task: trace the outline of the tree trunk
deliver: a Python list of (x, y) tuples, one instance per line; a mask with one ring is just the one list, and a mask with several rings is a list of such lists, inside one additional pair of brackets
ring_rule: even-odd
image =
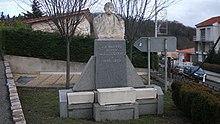
[(66, 43), (67, 51), (67, 55), (66, 68), (66, 89), (69, 89), (70, 87), (70, 41), (68, 37), (66, 37)]
[(132, 60), (133, 54), (132, 56), (133, 50), (133, 43), (131, 41), (129, 44), (129, 58), (132, 63), (133, 58)]

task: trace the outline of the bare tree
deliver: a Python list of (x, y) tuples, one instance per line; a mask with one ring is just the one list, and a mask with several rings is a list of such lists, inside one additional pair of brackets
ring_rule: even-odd
[(151, 19), (155, 16), (155, 13), (157, 13), (171, 5), (176, 0), (157, 0), (157, 11), (155, 11), (155, 0), (111, 0), (111, 2), (115, 5), (116, 11), (116, 13), (120, 15), (124, 18), (125, 22), (125, 38), (129, 43), (129, 57), (132, 62), (132, 58), (133, 44), (135, 41), (139, 32), (139, 30), (142, 25), (144, 21)]
[(77, 27), (82, 20), (83, 18), (83, 11), (88, 4), (92, 5), (93, 1), (94, 2), (96, 1), (88, 0), (39, 0), (42, 10), (43, 11), (45, 15), (49, 16), (58, 31), (62, 36), (65, 40), (66, 44), (67, 59), (66, 64), (66, 88), (69, 88), (70, 86), (70, 42), (76, 31)]

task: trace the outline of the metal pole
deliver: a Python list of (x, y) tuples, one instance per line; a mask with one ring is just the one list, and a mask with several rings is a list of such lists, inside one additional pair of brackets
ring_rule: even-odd
[(150, 85), (150, 40), (151, 39), (147, 38), (148, 48), (148, 85)]
[(165, 41), (165, 92), (167, 92), (167, 39), (163, 40)]
[(157, 37), (158, 29), (157, 24), (158, 26), (157, 22), (158, 24), (157, 19), (157, 0), (155, 0), (155, 37)]

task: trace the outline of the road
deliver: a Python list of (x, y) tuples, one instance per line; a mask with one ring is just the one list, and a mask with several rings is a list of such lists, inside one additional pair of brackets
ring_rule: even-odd
[(6, 80), (3, 61), (0, 60), (0, 124), (12, 124), (14, 123), (12, 119), (11, 109), (10, 107), (9, 94), (8, 89), (6, 84)]
[(206, 80), (204, 84), (205, 85), (217, 91), (220, 91), (220, 83), (214, 82), (215, 81)]
[(205, 84), (211, 88), (216, 89), (214, 90), (220, 91), (220, 74), (212, 72), (205, 70), (205, 71), (207, 75), (207, 81), (206, 79)]

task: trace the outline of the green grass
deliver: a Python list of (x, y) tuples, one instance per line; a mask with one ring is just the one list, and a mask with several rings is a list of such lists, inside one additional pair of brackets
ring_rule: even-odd
[(162, 115), (150, 115), (142, 116), (138, 119), (134, 120), (120, 121), (109, 121), (95, 122), (92, 120), (79, 119), (67, 118), (59, 118), (59, 113), (58, 90), (30, 90), (19, 88), (19, 95), (23, 109), (25, 117), (26, 120), (28, 124), (183, 124), (190, 123), (190, 121), (184, 117), (183, 117), (181, 112), (176, 108), (171, 98), (171, 92), (167, 92), (164, 99), (164, 114)]

